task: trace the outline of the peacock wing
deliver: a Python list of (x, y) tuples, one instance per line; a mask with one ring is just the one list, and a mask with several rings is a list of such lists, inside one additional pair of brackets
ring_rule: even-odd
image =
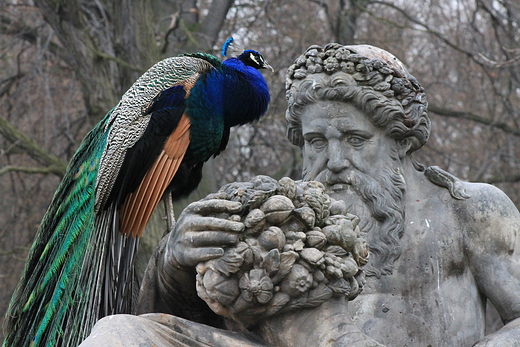
[[(137, 142), (141, 140), (151, 120), (154, 113), (150, 111), (163, 93), (171, 88), (180, 87), (187, 93), (193, 87), (200, 77), (213, 69), (213, 62), (190, 56), (178, 57), (168, 58), (156, 64), (140, 77), (125, 94), (118, 105), (114, 109), (107, 125), (109, 133), (106, 148), (100, 160), (100, 166), (96, 186), (96, 211), (103, 209), (113, 201), (114, 194), (118, 194), (116, 181), (119, 177), (128, 151), (135, 146)], [(118, 196), (117, 200), (121, 203), (124, 199)], [(158, 156), (159, 152), (153, 155)]]
[(103, 294), (100, 300), (100, 316), (118, 313), (133, 313), (133, 304), (138, 286), (134, 275), (133, 266), (139, 243), (139, 239), (154, 210), (179, 167), (190, 142), (190, 123), (188, 117), (184, 115), (186, 98), (193, 84), (189, 79), (159, 92), (146, 107), (142, 109), (142, 113), (150, 118), (143, 134), (126, 152), (118, 175), (114, 181), (113, 186), (104, 206), (97, 213), (97, 237), (107, 237), (103, 243), (108, 252), (101, 256), (93, 255), (93, 259), (104, 258), (104, 263), (98, 265), (104, 269), (105, 275), (96, 281), (88, 279), (95, 285), (101, 285)]
[(161, 152), (143, 178), (136, 191), (129, 194), (126, 198), (120, 210), (120, 232), (128, 236), (137, 237), (141, 237), (145, 227), (149, 220), (154, 210), (177, 171), (182, 161), (190, 143), (190, 123), (187, 116), (183, 115), (174, 131), (167, 139)]

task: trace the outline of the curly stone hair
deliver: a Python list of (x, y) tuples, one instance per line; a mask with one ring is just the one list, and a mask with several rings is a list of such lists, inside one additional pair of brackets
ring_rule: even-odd
[(287, 136), (292, 143), (298, 146), (303, 146), (301, 116), (304, 106), (322, 100), (341, 101), (353, 103), (370, 118), (373, 124), (385, 130), (388, 135), (397, 140), (406, 139), (411, 142), (410, 153), (420, 148), (427, 142), (430, 132), (431, 124), (428, 116), (426, 96), (423, 89), (414, 77), (410, 75), (399, 60), (384, 50), (369, 45), (345, 46), (335, 43), (329, 43), (323, 47), (315, 45), (311, 46), (289, 67), (286, 83), (288, 106), (286, 117), (288, 124)]

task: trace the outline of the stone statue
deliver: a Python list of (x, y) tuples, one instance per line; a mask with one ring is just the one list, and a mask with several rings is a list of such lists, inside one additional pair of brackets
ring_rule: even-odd
[[(520, 213), (500, 189), (486, 184), (463, 182), (437, 167), (425, 168), (413, 158), (413, 153), (428, 141), (430, 127), (424, 90), (395, 57), (377, 47), (329, 45), (311, 46), (289, 69), (287, 83), (289, 140), (303, 150), (303, 183), (263, 178), (241, 185), (232, 184), (202, 200), (189, 205), (181, 215), (174, 230), (164, 238), (154, 254), (145, 276), (140, 297), (140, 316), (111, 316), (100, 320), (83, 346), (106, 345), (116, 340), (125, 346), (144, 344), (205, 346), (467, 346), (520, 346), (520, 270), (519, 241)], [(309, 217), (299, 196), (304, 196), (310, 185), (328, 211), (319, 222), (307, 222), (320, 214), (316, 211)], [(505, 325), (493, 334), (484, 335), (487, 298), (494, 305)], [(248, 249), (269, 242), (273, 245), (257, 251), (264, 265), (253, 265)], [(339, 256), (338, 263), (327, 272), (322, 265), (333, 246)], [(282, 270), (282, 254), (296, 253), (303, 263), (293, 261), (291, 270)], [(311, 291), (320, 287), (326, 301), (307, 306)], [(274, 187), (260, 200), (247, 190), (266, 184)], [(214, 273), (239, 274), (238, 285), (227, 283)], [(290, 275), (275, 280), (276, 275), (293, 270), (300, 281), (293, 285), (286, 284)], [(293, 306), (300, 294), (294, 292), (299, 285), (306, 299), (300, 308)], [(283, 226), (297, 221), (300, 229), (294, 232)], [(271, 209), (267, 202), (270, 198), (283, 208)], [(274, 219), (266, 215), (274, 211), (287, 213)], [(259, 205), (243, 211), (250, 200)], [(368, 258), (363, 240), (368, 243), (370, 254)], [(345, 272), (347, 259), (352, 268)]]

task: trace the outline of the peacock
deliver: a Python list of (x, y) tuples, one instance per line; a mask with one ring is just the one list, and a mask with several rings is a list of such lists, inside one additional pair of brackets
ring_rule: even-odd
[[(163, 197), (170, 202), (185, 197), (197, 187), (201, 180), (203, 164), (211, 157), (220, 154), (227, 146), (231, 127), (256, 121), (266, 112), (270, 98), (268, 87), (259, 69), (272, 68), (256, 50), (245, 50), (239, 55), (222, 61), (208, 53), (193, 53), (167, 58), (155, 64), (139, 78), (122, 97), (118, 104), (88, 133), (73, 157), (36, 234), (21, 280), (14, 293), (6, 317), (6, 338), (3, 347), (38, 346), (77, 346), (89, 333), (98, 318), (111, 314), (132, 312), (133, 260), (143, 231), (153, 211)], [(223, 45), (222, 55), (226, 57), (232, 38)]]

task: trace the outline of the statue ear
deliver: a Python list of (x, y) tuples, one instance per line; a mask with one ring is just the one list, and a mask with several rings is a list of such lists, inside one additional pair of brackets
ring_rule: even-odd
[(396, 141), (397, 142), (399, 158), (402, 159), (405, 157), (412, 144), (410, 140), (408, 138), (404, 138)]

